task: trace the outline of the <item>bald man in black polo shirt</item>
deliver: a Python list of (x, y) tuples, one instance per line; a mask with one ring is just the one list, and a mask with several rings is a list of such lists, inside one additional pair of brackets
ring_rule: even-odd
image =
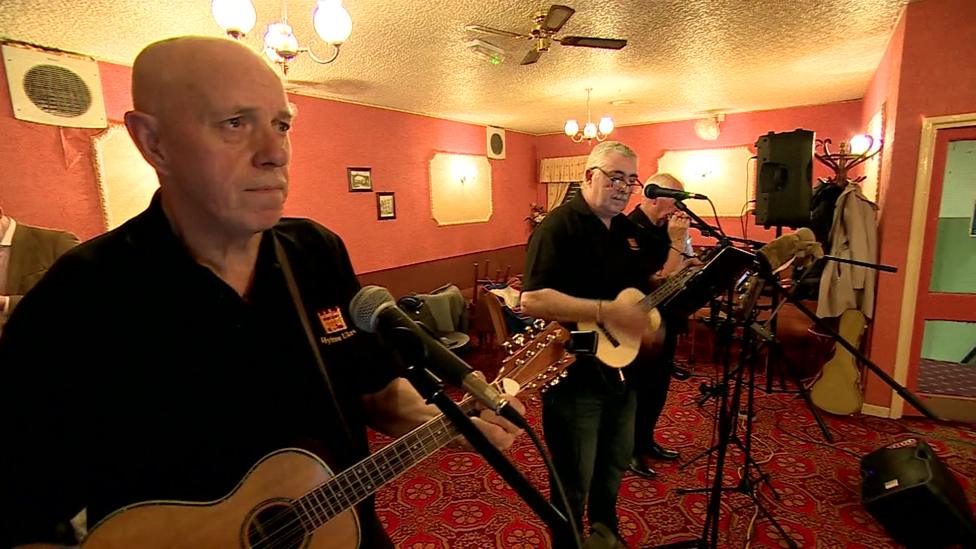
[[(622, 214), (633, 192), (640, 190), (636, 154), (623, 143), (606, 141), (597, 145), (589, 156), (580, 194), (566, 205), (551, 212), (534, 231), (529, 241), (521, 306), (527, 314), (572, 326), (581, 321), (602, 323), (638, 339), (648, 329), (647, 314), (636, 304), (613, 300), (623, 288), (633, 287), (648, 292), (651, 274), (638, 243), (637, 227)], [(632, 456), (635, 401), (633, 385), (616, 369), (608, 367), (595, 357), (579, 356), (565, 380), (543, 396), (543, 430), (557, 472), (565, 488), (574, 520), (581, 526), (585, 506), (590, 524), (602, 523), (615, 532), (617, 527), (616, 500), (623, 475)], [(556, 547), (570, 546), (573, 540), (557, 535), (554, 540)]]
[[(679, 452), (660, 446), (654, 439), (654, 429), (665, 404), (672, 374), (675, 370), (673, 359), (678, 330), (676, 324), (680, 319), (665, 319), (668, 323), (667, 337), (661, 353), (649, 367), (637, 369), (632, 373), (637, 389), (637, 407), (635, 417), (635, 434), (634, 457), (630, 466), (634, 473), (649, 478), (657, 475), (652, 465), (654, 459), (673, 460), (679, 457)], [(690, 220), (686, 214), (677, 210), (674, 198), (642, 198), (640, 203), (627, 217), (638, 226), (641, 236), (640, 243), (655, 278), (663, 279), (676, 273), (689, 264), (698, 263), (697, 259), (686, 258), (692, 253), (688, 232)], [(649, 178), (645, 184), (655, 184), (663, 188), (685, 190), (680, 180), (668, 173), (659, 173)]]

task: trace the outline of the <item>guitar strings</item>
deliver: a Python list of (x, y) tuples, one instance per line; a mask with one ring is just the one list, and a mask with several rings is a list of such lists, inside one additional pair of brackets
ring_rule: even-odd
[[(292, 501), (292, 508), (296, 514), (280, 514), (263, 526), (270, 530), (254, 547), (277, 547), (277, 541), (286, 542), (300, 537), (331, 520), (373, 494), (378, 489), (394, 479), (399, 473), (389, 478), (380, 477), (378, 482), (369, 475), (365, 482), (359, 472), (359, 467), (369, 461), (378, 461), (385, 457), (387, 466), (395, 459), (395, 465), (402, 468), (405, 463), (415, 464), (429, 455), (431, 451), (441, 448), (457, 435), (450, 428), (446, 417), (442, 416), (428, 425), (422, 425), (413, 433), (417, 440), (412, 444), (392, 443), (378, 452), (364, 459)], [(301, 519), (303, 514), (313, 524), (311, 529), (307, 528)], [(461, 404), (468, 404), (472, 401), (468, 397)], [(363, 494), (362, 488), (369, 489)], [(338, 497), (329, 498), (330, 494)], [(319, 501), (321, 495), (324, 503)]]
[[(426, 458), (434, 451), (443, 447), (456, 437), (457, 433), (446, 416), (442, 415), (419, 427), (375, 453), (365, 458), (294, 500), (291, 504), (295, 514), (281, 513), (268, 522), (264, 528), (275, 528), (251, 547), (279, 547), (278, 542), (287, 543), (295, 539), (299, 539), (353, 507), (396, 478), (401, 473)], [(357, 470), (368, 462), (377, 462), (384, 459), (387, 466), (391, 465), (392, 458), (396, 459), (395, 467), (386, 467), (388, 477), (381, 476), (378, 482), (369, 475), (365, 483)], [(466, 413), (474, 408), (474, 399), (468, 395), (458, 404)], [(328, 494), (345, 496), (351, 487), (359, 490), (357, 497), (345, 497), (345, 501), (334, 501), (342, 498), (328, 498)], [(306, 528), (302, 520), (303, 512), (305, 518), (310, 520), (312, 528)], [(526, 366), (531, 360), (513, 370), (508, 377)], [(347, 480), (345, 488), (335, 489), (343, 480)], [(411, 437), (418, 439), (411, 444), (403, 444)], [(538, 336), (522, 348), (529, 348), (532, 342), (538, 341)], [(319, 502), (319, 496), (323, 497), (325, 505)], [(514, 359), (518, 354), (511, 355), (508, 360)], [(365, 468), (365, 472), (370, 475), (370, 468)], [(358, 480), (351, 480), (354, 473)], [(305, 509), (307, 503), (312, 512)], [(363, 487), (369, 488), (366, 492), (362, 492)], [(540, 335), (546, 334), (549, 330), (544, 330)]]

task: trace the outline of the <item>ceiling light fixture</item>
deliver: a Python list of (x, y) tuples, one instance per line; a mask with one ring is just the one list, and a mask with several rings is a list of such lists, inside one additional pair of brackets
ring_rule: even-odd
[[(301, 53), (308, 53), (311, 59), (320, 64), (327, 64), (336, 60), (341, 45), (350, 35), (352, 28), (352, 21), (340, 0), (318, 0), (312, 15), (314, 28), (321, 39), (332, 47), (332, 54), (326, 58), (320, 58), (308, 47), (301, 47), (290, 26), (287, 21), (287, 0), (283, 0), (281, 21), (270, 23), (264, 36), (264, 53), (271, 61), (281, 65), (283, 73), (287, 74), (288, 63)], [(240, 40), (255, 26), (256, 14), (251, 0), (212, 0), (212, 12), (214, 18), (230, 37)]]
[(699, 120), (695, 123), (695, 132), (698, 137), (707, 141), (714, 141), (720, 136), (720, 129), (719, 124), (724, 121), (724, 114), (718, 114)]
[(573, 141), (578, 143), (586, 139), (589, 143), (593, 140), (604, 141), (614, 129), (614, 125), (613, 121), (608, 115), (601, 118), (598, 126), (592, 122), (590, 108), (590, 95), (593, 88), (587, 88), (587, 121), (581, 130), (578, 123), (575, 119), (570, 119), (565, 123), (564, 132)]

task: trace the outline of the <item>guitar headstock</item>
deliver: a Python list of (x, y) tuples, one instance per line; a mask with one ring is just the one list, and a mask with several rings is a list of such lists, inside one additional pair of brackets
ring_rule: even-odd
[(503, 343), (503, 347), (507, 349), (508, 355), (503, 361), (496, 379), (508, 378), (517, 382), (522, 390), (546, 390), (566, 375), (565, 369), (575, 361), (574, 357), (565, 351), (564, 345), (569, 339), (569, 332), (557, 322), (551, 322), (547, 324), (540, 320), (532, 327)]

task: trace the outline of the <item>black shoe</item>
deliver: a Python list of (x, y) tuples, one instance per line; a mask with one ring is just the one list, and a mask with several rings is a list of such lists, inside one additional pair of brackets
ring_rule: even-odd
[(681, 381), (689, 379), (692, 375), (691, 370), (683, 367), (675, 366), (672, 372), (672, 377), (677, 380)]
[(629, 468), (632, 472), (639, 476), (646, 478), (654, 478), (658, 473), (649, 465), (647, 457), (641, 456), (634, 456), (631, 461)]
[(665, 448), (654, 442), (651, 447), (649, 452), (646, 454), (651, 458), (663, 460), (675, 460), (680, 457), (680, 453), (677, 451)]

